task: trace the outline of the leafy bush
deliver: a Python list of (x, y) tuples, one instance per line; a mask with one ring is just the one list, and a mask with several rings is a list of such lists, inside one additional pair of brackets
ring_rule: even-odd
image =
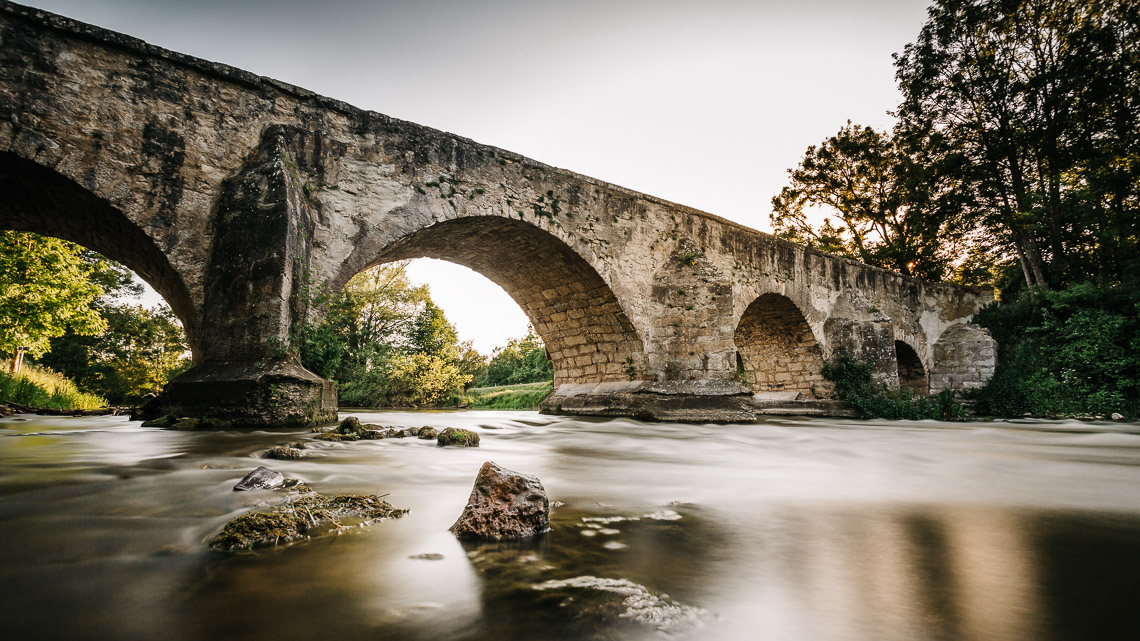
[(916, 396), (906, 387), (890, 388), (873, 380), (871, 363), (857, 359), (843, 352), (834, 363), (825, 364), (822, 370), (823, 375), (834, 383), (838, 396), (864, 418), (875, 418), (921, 420), (926, 419), (954, 420), (965, 418), (965, 411), (961, 404), (955, 402), (953, 392), (946, 390), (934, 396)]
[(975, 322), (989, 328), (999, 346), (998, 368), (989, 384), (978, 393), (979, 411), (997, 416), (1044, 415), (1109, 415), (1115, 412), (1131, 417), (1140, 416), (1140, 319), (1140, 289), (1117, 285), (1107, 286), (1080, 284), (1058, 291), (1036, 289), (1025, 292), (1009, 303), (989, 307), (977, 315)]

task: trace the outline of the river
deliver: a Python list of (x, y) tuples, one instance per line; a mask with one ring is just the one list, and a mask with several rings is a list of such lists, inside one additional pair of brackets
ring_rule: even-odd
[[(431, 440), (399, 439), (345, 443), (313, 441), (301, 461), (266, 461), (257, 455), (271, 446), (313, 436), (300, 430), (187, 432), (145, 428), (122, 417), (73, 418), (21, 416), (0, 419), (0, 615), (5, 639), (401, 639), (424, 640), (647, 639), (859, 641), (1140, 639), (1140, 425), (1051, 421), (952, 423), (789, 418), (748, 425), (687, 425), (541, 416), (534, 412), (354, 412), (363, 421), (398, 427), (465, 427), (481, 433), (479, 449), (439, 448)], [(409, 515), (336, 536), (236, 556), (212, 551), (205, 544), (230, 518), (281, 499), (272, 491), (232, 492), (243, 474), (264, 463), (325, 493), (380, 493)], [(516, 544), (461, 544), (446, 530), (462, 511), (479, 465), (488, 460), (540, 478), (554, 502), (551, 532), (534, 541)]]

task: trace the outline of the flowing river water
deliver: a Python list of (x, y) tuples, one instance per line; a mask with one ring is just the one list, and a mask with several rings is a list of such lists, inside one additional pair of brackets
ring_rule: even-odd
[[(6, 639), (449, 639), (510, 641), (515, 639), (888, 640), (964, 639), (1027, 640), (1140, 639), (1140, 425), (1070, 422), (871, 422), (835, 419), (777, 419), (749, 425), (688, 425), (541, 416), (533, 412), (354, 412), (362, 421), (397, 427), (464, 427), (481, 433), (482, 447), (460, 450), (413, 438), (341, 443), (310, 441), (306, 459), (271, 462), (257, 457), (265, 448), (313, 436), (300, 430), (186, 432), (143, 427), (122, 417), (59, 418), (24, 415), (0, 420), (0, 621)], [(331, 537), (236, 556), (211, 551), (206, 543), (233, 516), (280, 501), (280, 493), (231, 491), (242, 475), (263, 463), (324, 493), (376, 493), (410, 514)], [(535, 540), (516, 544), (460, 543), (446, 530), (461, 512), (480, 464), (488, 460), (540, 478), (554, 502), (551, 532)]]

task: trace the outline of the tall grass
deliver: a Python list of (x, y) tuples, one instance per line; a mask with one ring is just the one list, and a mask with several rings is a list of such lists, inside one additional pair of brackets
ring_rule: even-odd
[(552, 381), (529, 383), (495, 387), (473, 388), (466, 390), (464, 399), (472, 409), (534, 409), (551, 393), (553, 385)]
[(80, 392), (72, 381), (48, 369), (25, 364), (18, 374), (13, 375), (9, 368), (0, 368), (0, 403), (16, 403), (38, 408), (51, 409), (93, 409), (107, 406), (107, 400), (97, 395)]

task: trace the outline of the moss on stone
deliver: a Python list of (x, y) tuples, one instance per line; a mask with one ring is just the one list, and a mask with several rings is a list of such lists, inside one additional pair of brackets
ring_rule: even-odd
[(437, 436), (437, 442), (439, 446), (471, 447), (479, 447), (480, 436), (475, 432), (468, 430), (457, 428), (447, 427)]
[(343, 526), (342, 519), (352, 519), (362, 524), (369, 524), (380, 519), (399, 518), (409, 510), (396, 508), (377, 495), (320, 495), (305, 486), (281, 504), (266, 511), (252, 512), (233, 518), (210, 543), (211, 548), (221, 551), (237, 551), (289, 543), (332, 531)]

